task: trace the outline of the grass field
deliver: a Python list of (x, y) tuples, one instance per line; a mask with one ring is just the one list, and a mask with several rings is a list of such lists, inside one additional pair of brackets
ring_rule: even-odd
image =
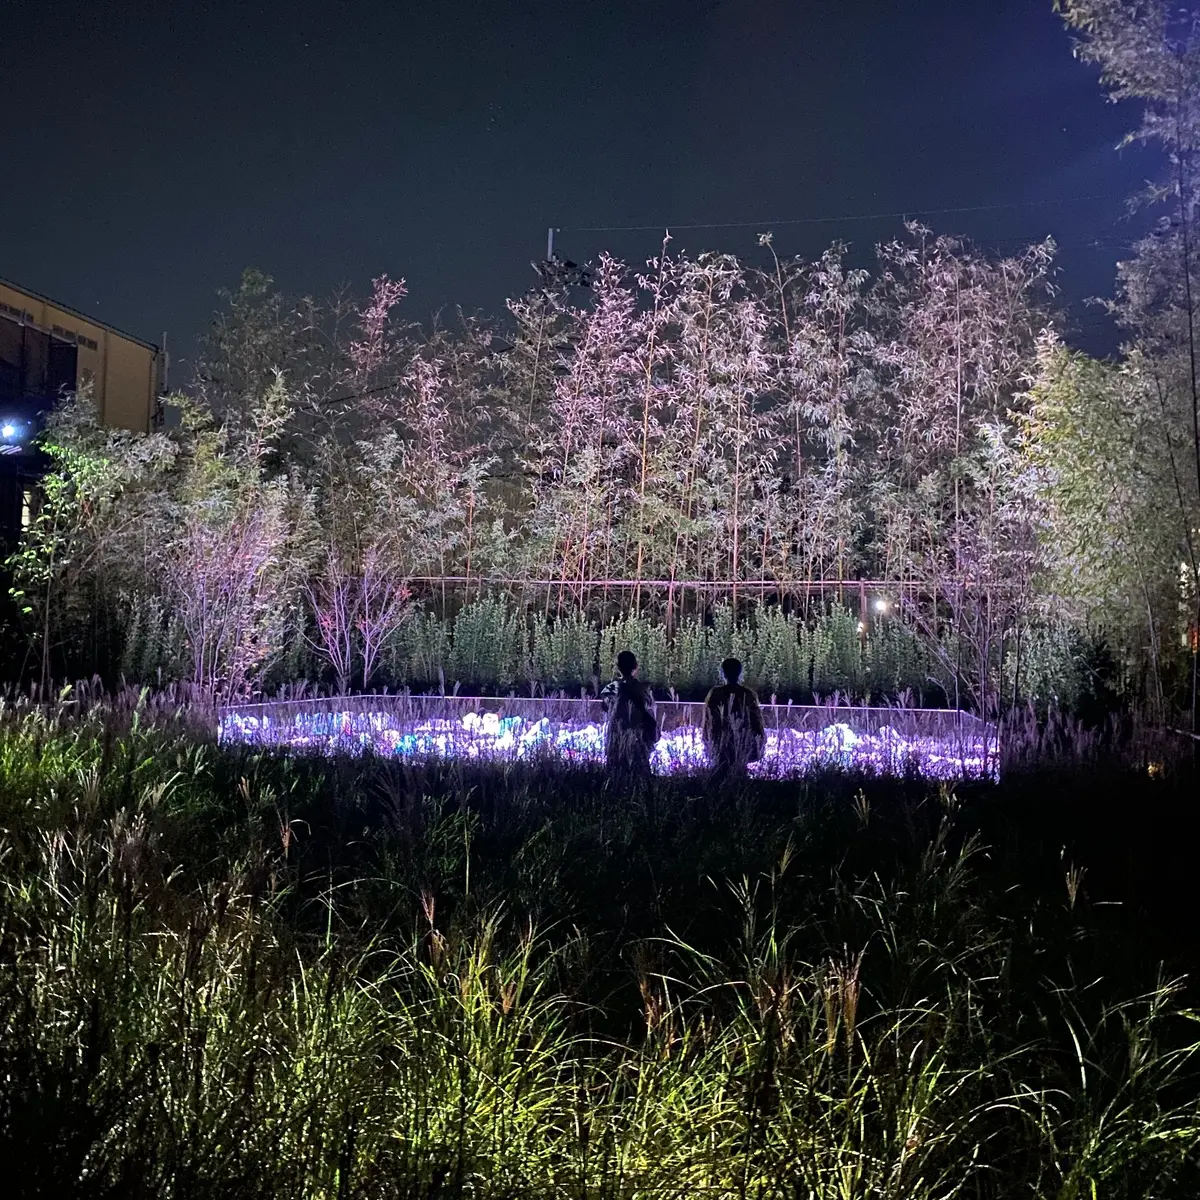
[(663, 779), (637, 795), (611, 790), (599, 773), (287, 758), (217, 747), (184, 719), (102, 705), (86, 713), (9, 707), (0, 720), (0, 1148), (8, 1195), (109, 1197), (900, 1197), (1194, 1197), (1200, 1189), (1200, 1042), (1187, 975), (1197, 967), (1194, 776), (1094, 762), (1009, 770), (1002, 784), (947, 787), (836, 775), (714, 793), (700, 779)]

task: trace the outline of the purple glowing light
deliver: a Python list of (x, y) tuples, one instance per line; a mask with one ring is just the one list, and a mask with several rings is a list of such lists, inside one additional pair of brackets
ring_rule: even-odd
[[(271, 705), (228, 711), (221, 716), (218, 740), (227, 743), (269, 746), (309, 754), (362, 753), (413, 760), (440, 759), (504, 762), (550, 760), (579, 764), (604, 762), (605, 729), (601, 722), (493, 712), (475, 712), (408, 719), (383, 711), (271, 711)], [(797, 728), (785, 723), (768, 728), (762, 758), (748, 768), (753, 775), (765, 778), (795, 778), (814, 770), (831, 767), (892, 775), (915, 773), (929, 779), (995, 779), (998, 775), (995, 732), (983, 724), (964, 732), (903, 733), (884, 723), (869, 731), (855, 730), (849, 722), (833, 718), (819, 728)], [(651, 769), (659, 775), (705, 771), (709, 765), (698, 725), (683, 723), (663, 732), (651, 755)]]

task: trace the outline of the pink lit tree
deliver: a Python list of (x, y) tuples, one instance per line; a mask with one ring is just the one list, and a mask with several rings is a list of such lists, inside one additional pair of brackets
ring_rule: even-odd
[(306, 594), (314, 616), (316, 633), (310, 640), (312, 647), (331, 665), (340, 695), (346, 693), (357, 670), (364, 690), (369, 688), (379, 664), (381, 651), (403, 622), (406, 612), (409, 590), (377, 539), (363, 548), (355, 563), (348, 564), (337, 549), (330, 547), (320, 574), (308, 584)]
[(324, 563), (319, 574), (306, 585), (306, 595), (315, 621), (315, 636), (308, 638), (312, 648), (328, 662), (334, 674), (339, 695), (347, 693), (357, 658), (357, 612), (359, 605), (359, 587), (353, 571), (348, 569), (339, 550), (330, 545), (327, 550)]
[(277, 448), (294, 411), (292, 397), (279, 373), (243, 417), (218, 425), (196, 414), (190, 448), (171, 500), (179, 519), (165, 554), (164, 582), (185, 634), (194, 683), (223, 699), (245, 696), (259, 685), (266, 670), (281, 652), (285, 634), (299, 612), (314, 530), (311, 492), (302, 483), (274, 470)]
[(996, 429), (1011, 427), (1010, 412), (1021, 404), (1037, 342), (1045, 324), (1053, 246), (1047, 242), (1010, 258), (992, 260), (959, 242), (912, 224), (908, 240), (880, 248), (881, 273), (872, 297), (881, 333), (871, 353), (879, 389), (873, 420), (878, 480), (871, 490), (877, 555), (885, 560), (901, 587), (912, 581), (910, 611), (928, 627), (928, 643), (945, 665), (944, 683), (956, 703), (968, 694), (981, 703), (990, 666), (977, 660), (979, 647), (1000, 645), (999, 633), (979, 634), (986, 623), (1011, 620), (1010, 606), (996, 597), (1022, 591), (1025, 582), (996, 569), (1004, 560), (1002, 543), (983, 551), (978, 532), (987, 528), (998, 538), (1025, 528), (1022, 521), (1007, 521), (994, 505), (1018, 499), (1018, 491), (998, 487), (997, 464), (1007, 455), (1008, 437), (997, 437)]
[(360, 336), (349, 343), (348, 354), (355, 382), (361, 387), (368, 387), (378, 382), (380, 371), (392, 358), (395, 347), (395, 338), (392, 323), (392, 311), (408, 293), (404, 280), (390, 280), (386, 274), (374, 279), (372, 298), (359, 314)]

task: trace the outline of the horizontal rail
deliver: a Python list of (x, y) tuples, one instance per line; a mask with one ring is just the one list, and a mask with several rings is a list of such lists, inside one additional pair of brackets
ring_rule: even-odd
[[(600, 698), (595, 696), (570, 696), (551, 693), (543, 696), (522, 696), (511, 692), (504, 696), (470, 695), (450, 693), (379, 692), (375, 693), (355, 693), (257, 701), (219, 706), (218, 713), (272, 708), (287, 705), (321, 705), (329, 707), (341, 704), (363, 705), (397, 703), (500, 704), (514, 702), (529, 704), (579, 705), (600, 703)], [(759, 701), (761, 709), (811, 713), (852, 712), (887, 714), (925, 714), (962, 717), (974, 721), (981, 720), (973, 714), (954, 708), (919, 708), (897, 705), (876, 705), (771, 703)], [(656, 700), (657, 707), (702, 705), (702, 701)]]
[(805, 591), (835, 590), (854, 591), (865, 589), (874, 591), (909, 592), (923, 590), (945, 592), (957, 590), (1008, 591), (1021, 586), (1007, 583), (980, 584), (970, 581), (954, 583), (913, 580), (782, 581), (774, 579), (720, 580), (587, 579), (531, 579), (504, 576), (448, 575), (444, 576), (408, 576), (405, 581), (410, 584), (483, 584), (518, 587), (560, 587), (566, 590), (605, 588), (617, 589), (648, 588), (689, 590), (726, 589)]
[[(296, 719), (307, 713), (356, 716), (401, 716), (411, 720), (490, 712), (504, 715), (552, 716), (558, 720), (592, 722), (605, 720), (602, 701), (595, 697), (462, 696), (433, 694), (379, 693), (266, 701), (219, 707), (217, 719)], [(995, 726), (975, 715), (956, 709), (925, 709), (899, 706), (764, 704), (760, 705), (767, 728), (802, 728), (839, 723), (875, 729), (885, 725), (899, 725), (928, 732), (952, 730), (972, 736), (996, 737)], [(704, 706), (700, 701), (659, 700), (654, 703), (664, 729), (701, 722)]]

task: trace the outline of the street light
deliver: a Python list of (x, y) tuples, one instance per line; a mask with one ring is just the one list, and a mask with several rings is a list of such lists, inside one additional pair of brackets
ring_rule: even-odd
[(877, 614), (885, 614), (889, 609), (889, 603), (887, 599), (879, 596), (874, 602), (874, 608)]
[(0, 428), (0, 436), (7, 440), (10, 440), (16, 437), (18, 430), (16, 425), (11, 422), (5, 422)]

